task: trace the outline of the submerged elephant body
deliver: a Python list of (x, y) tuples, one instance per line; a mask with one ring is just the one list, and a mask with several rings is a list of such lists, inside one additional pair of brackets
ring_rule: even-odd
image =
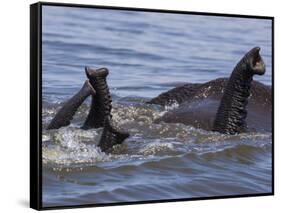
[[(200, 84), (188, 83), (182, 86), (180, 86), (163, 93), (147, 102), (151, 104), (163, 105), (161, 106), (170, 105), (175, 103), (179, 106), (165, 113), (162, 117), (156, 120), (156, 122), (181, 123), (206, 130), (212, 130), (216, 114), (220, 105), (221, 100), (223, 96), (225, 88), (228, 82), (228, 78), (221, 78)], [(251, 85), (250, 94), (248, 101), (247, 109), (248, 111), (246, 120), (247, 126), (249, 131), (271, 131), (272, 115), (272, 102), (271, 87), (265, 85), (257, 81), (252, 81)]]
[[(180, 106), (169, 111), (160, 118), (154, 121), (159, 122), (181, 123), (199, 128), (218, 132), (224, 134), (238, 134), (247, 131), (257, 131), (262, 132), (267, 131), (271, 131), (272, 98), (271, 93), (271, 88), (263, 84), (253, 80), (253, 75), (263, 75), (265, 72), (265, 66), (262, 58), (259, 53), (261, 48), (255, 47), (243, 56), (234, 68), (229, 78), (221, 78), (210, 81), (206, 83), (189, 83), (161, 94), (157, 97), (149, 101), (148, 104), (169, 105), (176, 103)], [(104, 127), (103, 133), (98, 146), (105, 152), (110, 152), (113, 146), (122, 143), (129, 135), (129, 133), (121, 130), (113, 125), (111, 112), (112, 106), (111, 104), (112, 100), (106, 78), (109, 72), (106, 68), (97, 69), (93, 69), (86, 67), (86, 75), (88, 79), (80, 91), (71, 98), (59, 111), (49, 125), (48, 129), (56, 129), (69, 124), (75, 112), (82, 103), (88, 96), (92, 95), (92, 104), (87, 118), (82, 128), (85, 129)]]
[(203, 84), (188, 84), (171, 90), (162, 94), (148, 102), (154, 104), (169, 104), (176, 102), (180, 104), (178, 108), (167, 113), (158, 121), (178, 123), (178, 122), (204, 129), (210, 130), (224, 134), (237, 134), (249, 131), (271, 131), (271, 109), (272, 111), (271, 89), (263, 84), (253, 80), (254, 75), (263, 75), (265, 72), (265, 65), (263, 60), (259, 53), (261, 48), (255, 47), (244, 55), (234, 68), (228, 79), (223, 78), (214, 80)]

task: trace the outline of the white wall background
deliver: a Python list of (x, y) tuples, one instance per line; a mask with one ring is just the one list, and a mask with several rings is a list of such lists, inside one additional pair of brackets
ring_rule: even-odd
[[(31, 212), (32, 210), (28, 208), (29, 204), (29, 86), (29, 4), (36, 2), (29, 0), (10, 0), (8, 1), (1, 1), (0, 12), (0, 51), (1, 55), (0, 60), (0, 160), (0, 212)], [(64, 212), (91, 212), (104, 213), (121, 211), (126, 213), (131, 212), (146, 212), (150, 211), (173, 212), (225, 212), (229, 213), (236, 212), (276, 212), (281, 201), (280, 188), (280, 147), (281, 129), (278, 125), (280, 120), (280, 110), (281, 104), (278, 95), (281, 90), (280, 77), (280, 42), (281, 38), (280, 19), (280, 5), (278, 5), (279, 0), (266, 0), (262, 1), (258, 0), (194, 0), (72, 0), (64, 1), (60, 2), (103, 5), (135, 7), (180, 10), (225, 13), (259, 15), (275, 16), (275, 121), (275, 181), (275, 196), (250, 198), (244, 198), (217, 200), (181, 202), (171, 203), (138, 205), (111, 207), (75, 209), (69, 210), (64, 210)], [(59, 1), (53, 0), (54, 3)]]

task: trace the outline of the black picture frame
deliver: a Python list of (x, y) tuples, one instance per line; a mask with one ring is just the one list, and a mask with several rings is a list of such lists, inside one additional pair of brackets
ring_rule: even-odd
[[(268, 16), (249, 15), (233, 14), (213, 13), (186, 11), (168, 10), (141, 8), (119, 7), (94, 5), (74, 4), (63, 3), (39, 2), (34, 4), (30, 5), (30, 207), (37, 210), (59, 209), (104, 206), (126, 205), (152, 203), (173, 202), (181, 201), (204, 200), (249, 197), (274, 195), (274, 17)], [(272, 29), (272, 76), (272, 128), (272, 191), (269, 193), (247, 194), (224, 196), (203, 197), (197, 198), (172, 199), (129, 202), (95, 204), (78, 205), (44, 207), (42, 204), (42, 127), (42, 6), (72, 7), (87, 8), (133, 11), (182, 14), (212, 16), (233, 17), (245, 18), (264, 19), (271, 20), (272, 25), (271, 29)]]

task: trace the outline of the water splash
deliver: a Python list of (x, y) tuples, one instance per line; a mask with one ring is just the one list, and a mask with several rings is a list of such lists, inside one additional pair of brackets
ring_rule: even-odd
[[(114, 167), (126, 163), (130, 165), (140, 162), (147, 162), (162, 158), (166, 158), (185, 155), (186, 154), (204, 155), (210, 153), (216, 153), (240, 150), (242, 145), (248, 152), (247, 146), (256, 149), (265, 149), (271, 146), (271, 134), (267, 133), (247, 133), (236, 135), (225, 135), (196, 128), (177, 123), (154, 123), (154, 120), (160, 117), (169, 107), (159, 108), (142, 104), (119, 104), (115, 103), (112, 110), (113, 120), (116, 125), (130, 132), (131, 136), (122, 145), (116, 146), (111, 154), (105, 154), (97, 147), (103, 128), (87, 130), (80, 129), (79, 126), (87, 115), (89, 106), (85, 105), (79, 108), (77, 115), (75, 115), (74, 121), (70, 126), (61, 128), (57, 130), (44, 130), (42, 135), (43, 147), (43, 164), (54, 169), (71, 168), (85, 168), (91, 166), (97, 166), (101, 164), (115, 162)], [(49, 119), (45, 119), (54, 115), (60, 106), (57, 104), (49, 104), (43, 111), (43, 124), (46, 125)], [(177, 107), (176, 103), (173, 107)]]

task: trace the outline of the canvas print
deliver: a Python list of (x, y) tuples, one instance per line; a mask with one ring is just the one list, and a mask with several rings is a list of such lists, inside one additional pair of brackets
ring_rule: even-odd
[(208, 198), (235, 196), (264, 195), (272, 193), (272, 118), (273, 109), (272, 104), (272, 19), (263, 18), (172, 13), (68, 6), (42, 5), (42, 181), (42, 207), (51, 207), (172, 200)]

